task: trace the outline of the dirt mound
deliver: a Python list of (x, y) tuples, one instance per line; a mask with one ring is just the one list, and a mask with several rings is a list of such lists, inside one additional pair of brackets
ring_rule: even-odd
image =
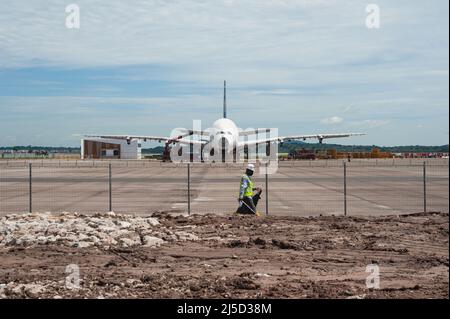
[(116, 247), (132, 247), (136, 246), (157, 247), (166, 242), (193, 240), (199, 239), (194, 235), (180, 230), (175, 232), (160, 224), (157, 218), (151, 217), (142, 217), (127, 215), (117, 215), (113, 212), (103, 214), (98, 213), (92, 216), (66, 213), (59, 214), (43, 213), (37, 213), (18, 215), (19, 214), (9, 215), (0, 218), (0, 246), (25, 246), (54, 244), (72, 247), (85, 248), (92, 246), (98, 246), (103, 248)]
[[(366, 217), (269, 217), (257, 218), (250, 216), (171, 216), (162, 213), (145, 217), (109, 213), (89, 216), (76, 214), (36, 214), (10, 215), (0, 218), (0, 298), (252, 298), (448, 298), (448, 247), (448, 215), (435, 213), (404, 216)], [(380, 286), (377, 290), (366, 286), (368, 264), (379, 267)], [(75, 289), (66, 282), (73, 274), (73, 269), (78, 269), (79, 285)]]

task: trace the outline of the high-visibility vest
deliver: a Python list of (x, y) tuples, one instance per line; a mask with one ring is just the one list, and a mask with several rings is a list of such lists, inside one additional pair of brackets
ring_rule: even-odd
[(254, 185), (250, 177), (245, 174), (241, 177), (240, 189), (241, 187), (241, 190), (244, 184), (244, 181), (247, 181), (247, 187), (245, 188), (243, 196), (246, 197), (252, 197), (253, 195), (253, 191)]

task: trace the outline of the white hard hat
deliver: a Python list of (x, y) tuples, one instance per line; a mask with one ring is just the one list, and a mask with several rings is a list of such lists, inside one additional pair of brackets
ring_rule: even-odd
[(255, 170), (255, 165), (253, 164), (248, 164), (247, 169), (253, 171)]

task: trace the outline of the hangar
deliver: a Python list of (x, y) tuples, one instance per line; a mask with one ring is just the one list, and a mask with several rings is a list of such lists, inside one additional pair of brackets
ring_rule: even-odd
[(107, 138), (85, 138), (81, 140), (81, 159), (141, 159), (141, 143), (139, 139), (128, 139), (130, 140)]

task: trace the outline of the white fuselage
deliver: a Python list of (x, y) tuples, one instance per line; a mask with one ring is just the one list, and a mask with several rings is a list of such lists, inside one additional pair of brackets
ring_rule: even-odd
[(227, 152), (232, 152), (234, 148), (236, 148), (238, 144), (239, 140), (239, 130), (235, 123), (231, 120), (226, 118), (222, 118), (217, 120), (213, 123), (212, 128), (210, 132), (210, 140), (217, 148), (222, 148), (222, 145), (226, 144), (226, 148)]

